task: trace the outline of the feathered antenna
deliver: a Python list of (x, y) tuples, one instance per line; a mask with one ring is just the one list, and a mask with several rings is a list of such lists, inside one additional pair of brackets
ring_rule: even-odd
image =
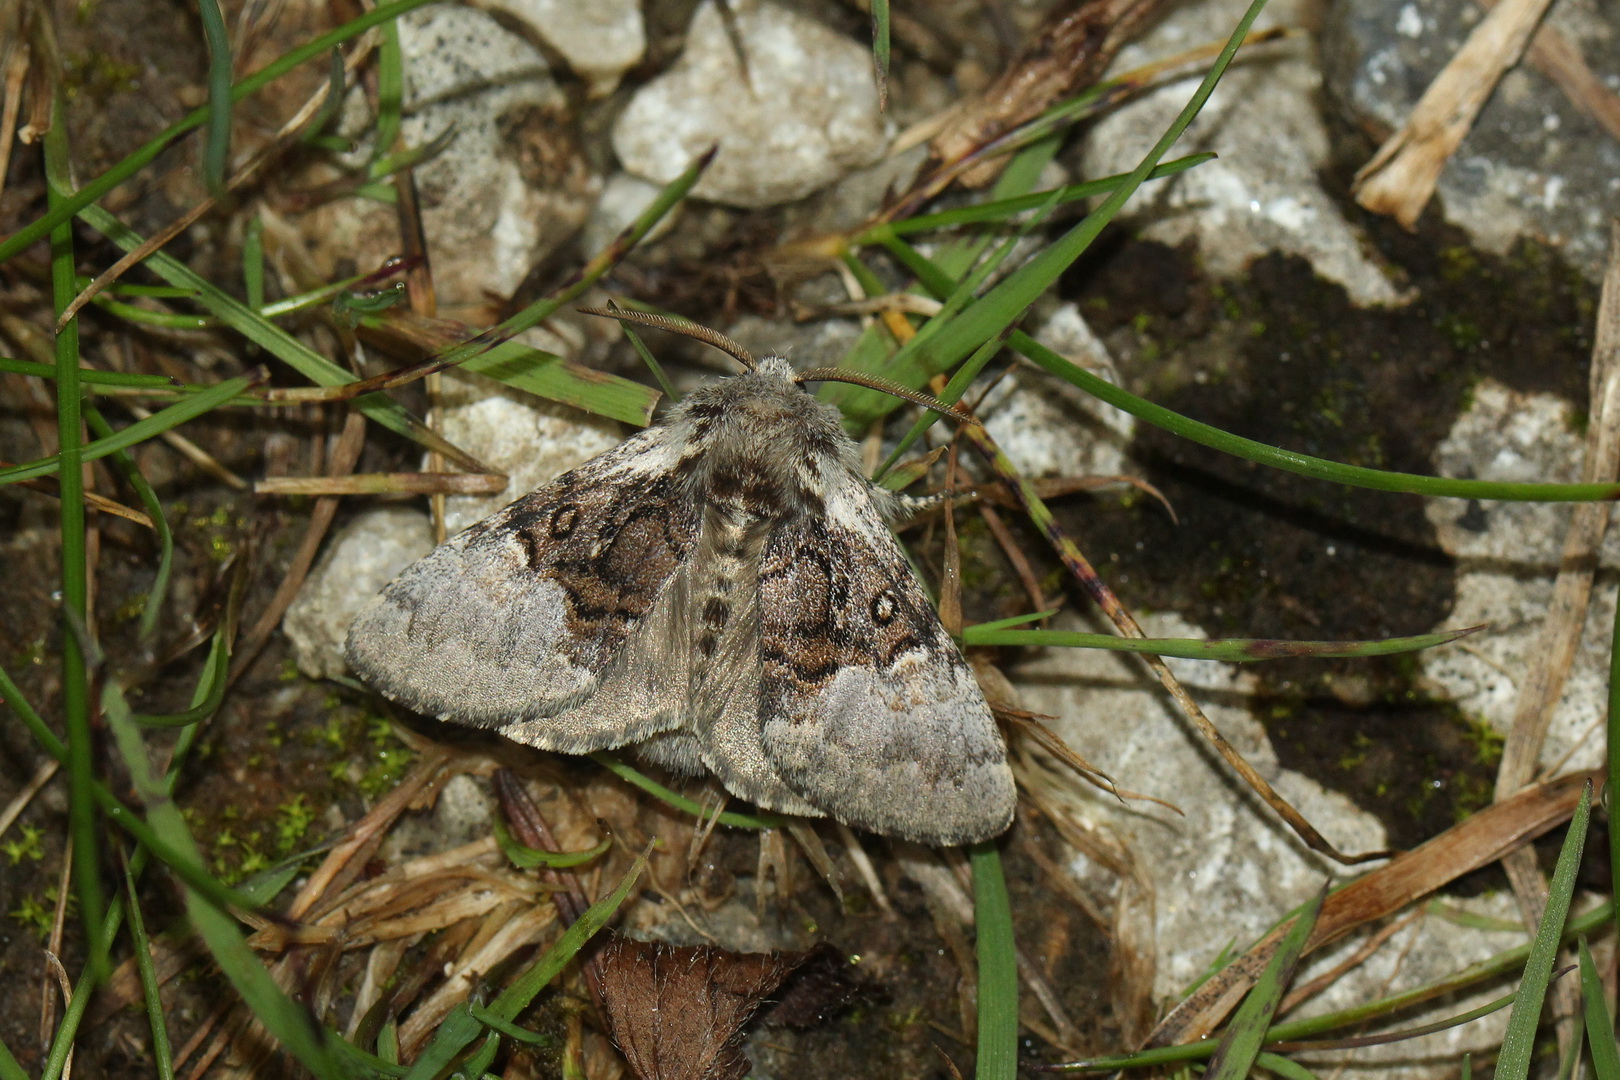
[(959, 422), (977, 425), (981, 422), (969, 413), (959, 411), (936, 397), (912, 389), (887, 379), (843, 368), (815, 368), (798, 373), (794, 378), (794, 382), (825, 381), (837, 381), (861, 386), (904, 399)]
[[(686, 320), (620, 307), (610, 300), (605, 308), (582, 307), (575, 309), (582, 313), (643, 324), (696, 339), (727, 353), (749, 371), (757, 370), (757, 361), (749, 351), (729, 337), (717, 331)], [(795, 374), (794, 381), (798, 383), (817, 381), (838, 381), (861, 386), (904, 399), (945, 416), (968, 424), (979, 424), (978, 420), (970, 414), (960, 411), (934, 397), (880, 377), (841, 368), (816, 368)]]
[(610, 300), (606, 308), (579, 307), (578, 312), (625, 321), (636, 322), (699, 340), (728, 354), (750, 372), (757, 368), (757, 362), (751, 353), (729, 337), (709, 328), (684, 320), (657, 314), (622, 308)]

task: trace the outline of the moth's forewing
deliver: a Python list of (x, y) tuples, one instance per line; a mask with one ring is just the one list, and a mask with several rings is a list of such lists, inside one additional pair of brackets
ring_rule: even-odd
[(792, 789), (839, 819), (882, 833), (935, 844), (959, 844), (997, 836), (1011, 823), (1016, 796), (1003, 741), (973, 675), (943, 627), (889, 531), (862, 491), (831, 498), (824, 518), (803, 520), (772, 533), (760, 576), (761, 744), (769, 761)]
[(582, 465), (433, 550), (388, 586), (351, 626), (346, 649), (350, 667), (385, 694), (422, 713), (475, 726), (502, 728), (519, 724), (524, 742), (571, 752), (615, 746), (649, 734), (649, 715), (631, 706), (645, 704), (629, 693), (597, 710), (567, 719), (569, 709), (594, 696), (628, 642), (638, 637), (668, 583), (690, 557), (697, 530), (697, 511), (688, 500), (672, 498), (670, 474), (679, 453), (662, 429), (653, 429)]

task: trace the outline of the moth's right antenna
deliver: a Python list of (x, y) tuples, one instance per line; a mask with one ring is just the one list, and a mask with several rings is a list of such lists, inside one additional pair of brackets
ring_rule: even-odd
[(699, 340), (728, 354), (750, 372), (756, 370), (757, 362), (751, 353), (742, 346), (722, 333), (689, 321), (637, 310), (621, 308), (610, 299), (606, 308), (579, 307), (578, 312), (619, 320), (639, 323)]

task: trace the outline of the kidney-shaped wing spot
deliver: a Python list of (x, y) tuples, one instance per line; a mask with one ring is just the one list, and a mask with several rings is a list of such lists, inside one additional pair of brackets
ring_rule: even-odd
[[(345, 653), (352, 669), (386, 695), (422, 713), (477, 726), (495, 727), (552, 716), (583, 701), (648, 617), (692, 551), (697, 529), (696, 509), (679, 485), (679, 449), (662, 430), (652, 429), (562, 476), (437, 548), (390, 583), (351, 626)], [(623, 715), (616, 730), (558, 731), (556, 748), (576, 752), (620, 744), (637, 735), (645, 716)], [(551, 747), (551, 740), (525, 732), (524, 741)]]
[(827, 517), (803, 517), (778, 527), (767, 544), (759, 585), (762, 746), (781, 777), (808, 801), (848, 824), (927, 843), (955, 845), (994, 837), (1010, 825), (1016, 794), (1003, 742), (972, 673), (942, 626), (896, 543), (866, 499), (860, 498), (831, 502)]

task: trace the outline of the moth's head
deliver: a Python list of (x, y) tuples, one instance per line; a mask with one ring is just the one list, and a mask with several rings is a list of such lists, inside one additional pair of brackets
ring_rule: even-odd
[(823, 381), (837, 381), (862, 386), (898, 397), (960, 420), (977, 424), (971, 417), (957, 412), (936, 398), (874, 375), (841, 368), (819, 368), (796, 372), (785, 357), (773, 354), (757, 359), (744, 347), (720, 332), (690, 322), (653, 313), (624, 309), (610, 301), (606, 309), (580, 308), (581, 312), (615, 319), (621, 322), (638, 322), (699, 340), (727, 353), (748, 372), (782, 379), (799, 384)]

